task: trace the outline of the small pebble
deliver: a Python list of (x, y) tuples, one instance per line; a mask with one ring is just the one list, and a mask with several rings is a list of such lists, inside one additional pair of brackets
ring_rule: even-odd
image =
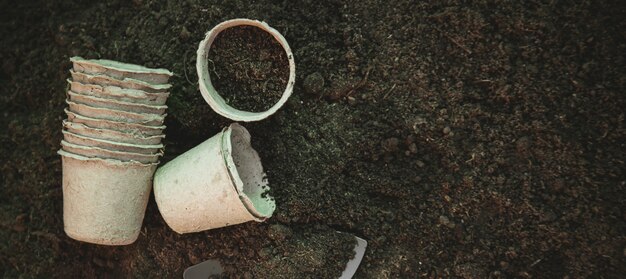
[(439, 223), (451, 229), (455, 228), (456, 226), (455, 224), (448, 219), (448, 217), (441, 215), (439, 218)]
[(415, 163), (418, 168), (423, 168), (425, 165), (425, 163), (420, 160), (417, 160)]
[(292, 236), (292, 230), (288, 227), (281, 224), (274, 224), (269, 227), (268, 236), (269, 238), (278, 242), (284, 241), (286, 239)]
[(324, 86), (324, 79), (322, 75), (318, 72), (314, 72), (316, 73), (309, 74), (305, 79), (303, 85), (306, 93), (314, 95), (319, 95), (321, 92)]
[(409, 145), (409, 149), (410, 153), (414, 153), (413, 154), (417, 153), (418, 149), (417, 151), (417, 145), (415, 143), (412, 143)]
[(185, 26), (183, 26), (181, 31), (179, 35), (180, 39), (184, 41), (190, 38), (191, 36), (191, 34)]
[(450, 127), (446, 127), (443, 129), (443, 133), (447, 135), (451, 133), (451, 129)]
[(381, 145), (384, 151), (389, 152), (395, 152), (399, 150), (399, 144), (400, 142), (398, 138), (392, 137), (393, 138), (389, 138), (382, 141)]

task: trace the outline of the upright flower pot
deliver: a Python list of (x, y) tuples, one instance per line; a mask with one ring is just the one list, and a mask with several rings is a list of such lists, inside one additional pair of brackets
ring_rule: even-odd
[(145, 154), (121, 151), (117, 151), (96, 147), (86, 146), (75, 144), (70, 143), (62, 139), (61, 143), (62, 149), (67, 152), (86, 157), (90, 158), (94, 158), (111, 159), (118, 160), (126, 162), (134, 161), (147, 164), (152, 163), (158, 162), (159, 158), (163, 155), (161, 151), (154, 154)]
[(73, 57), (69, 59), (73, 64), (73, 69), (78, 72), (90, 74), (105, 75), (119, 79), (130, 78), (153, 84), (163, 84), (167, 83), (169, 78), (174, 74), (166, 69), (153, 69), (138, 65), (103, 59), (85, 59), (81, 57)]
[(158, 114), (138, 113), (125, 111), (106, 108), (95, 107), (66, 100), (66, 102), (69, 106), (70, 111), (92, 118), (139, 124), (154, 126), (159, 126), (163, 124), (166, 114)]
[(144, 164), (136, 162), (125, 162), (107, 159), (89, 158), (61, 150), (57, 152), (62, 156), (63, 174), (63, 210), (64, 230), (69, 237), (81, 241), (105, 245), (126, 245), (134, 242), (139, 235), (152, 184), (152, 180), (157, 164)]
[(154, 188), (155, 198), (160, 212), (167, 224), (175, 231), (179, 233), (190, 233), (252, 221), (262, 221), (271, 216), (275, 208), (275, 202), (272, 198), (264, 194), (268, 189), (267, 184), (259, 156), (250, 143), (250, 135), (245, 128), (237, 124), (232, 124), (220, 133), (174, 159), (156, 171), (154, 181)]
[(93, 128), (84, 124), (72, 122), (65, 120), (63, 122), (63, 127), (68, 131), (77, 134), (93, 138), (114, 141), (122, 143), (130, 143), (144, 145), (151, 145), (160, 144), (165, 135), (164, 134), (151, 136), (146, 136), (107, 129)]
[(86, 95), (70, 91), (67, 92), (70, 101), (91, 106), (93, 107), (106, 108), (125, 111), (137, 113), (160, 114), (164, 114), (168, 106), (162, 105), (151, 105), (127, 102), (113, 99), (109, 99)]
[(85, 84), (94, 84), (102, 86), (116, 86), (122, 88), (141, 90), (146, 92), (155, 93), (162, 93), (166, 92), (171, 88), (171, 84), (153, 84), (138, 80), (130, 78), (126, 78), (120, 79), (110, 77), (105, 75), (95, 74), (96, 75), (90, 74), (77, 72), (70, 70), (71, 75), (73, 80)]
[(68, 142), (74, 144), (86, 146), (95, 147), (116, 151), (131, 152), (143, 154), (155, 154), (159, 152), (164, 146), (162, 144), (150, 145), (144, 145), (118, 142), (93, 138), (69, 132), (70, 131), (62, 131), (63, 139)]
[(83, 124), (89, 127), (99, 129), (106, 129), (143, 136), (145, 137), (150, 136), (156, 136), (161, 135), (166, 126), (162, 125), (158, 126), (153, 126), (135, 123), (129, 123), (121, 121), (107, 120), (94, 118), (82, 115), (78, 113), (65, 109), (65, 113), (66, 113), (68, 117), (68, 121), (75, 123)]
[(94, 84), (84, 84), (76, 81), (68, 80), (67, 81), (70, 86), (70, 90), (74, 92), (86, 95), (91, 96), (122, 101), (139, 104), (156, 105), (164, 105), (170, 93), (152, 93), (141, 91), (142, 90), (120, 88), (116, 86), (102, 86)]

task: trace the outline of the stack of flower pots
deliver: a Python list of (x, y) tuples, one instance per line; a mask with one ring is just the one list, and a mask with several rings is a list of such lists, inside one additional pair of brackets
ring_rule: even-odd
[(169, 95), (168, 91), (171, 86), (167, 83), (173, 73), (164, 69), (152, 69), (141, 66), (106, 60), (89, 60), (74, 56), (67, 98), (69, 108), (65, 110), (68, 117), (63, 122), (63, 139), (59, 153), (62, 157), (63, 167), (63, 195), (64, 229), (71, 238), (87, 242), (108, 245), (123, 245), (132, 243), (138, 237), (152, 186), (153, 175), (163, 151), (162, 143), (166, 108), (165, 103)]

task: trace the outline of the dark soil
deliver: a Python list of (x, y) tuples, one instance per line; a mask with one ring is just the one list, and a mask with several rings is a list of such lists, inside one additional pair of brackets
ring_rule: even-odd
[(289, 64), (284, 49), (270, 34), (259, 28), (251, 26), (235, 26), (227, 29), (218, 34), (210, 50), (209, 61), (210, 65), (214, 66), (214, 70), (210, 72), (211, 78), (215, 88), (226, 101), (230, 105), (238, 109), (246, 111), (261, 112), (269, 109), (280, 99), (289, 79)]
[[(83, 278), (102, 277), (179, 278), (186, 267), (211, 259), (219, 259), (231, 277), (266, 278), (334, 278), (347, 254), (337, 252), (350, 243), (334, 231), (343, 231), (366, 239), (369, 244), (357, 278), (459, 277), (464, 278), (620, 278), (626, 273), (626, 133), (624, 122), (626, 103), (626, 9), (621, 1), (432, 1), (426, 3), (411, 1), (222, 1), (215, 5), (202, 1), (24, 1), (0, 1), (0, 254), (0, 273), (5, 277)], [(221, 21), (241, 17), (264, 20), (284, 35), (294, 51), (298, 72), (294, 93), (285, 107), (265, 121), (245, 124), (262, 159), (278, 209), (266, 223), (248, 223), (194, 234), (178, 235), (168, 228), (151, 199), (140, 237), (135, 244), (121, 247), (106, 247), (81, 243), (68, 238), (63, 232), (60, 149), (65, 90), (71, 56), (112, 59), (175, 71), (172, 94), (168, 102), (166, 162), (219, 132), (229, 121), (212, 112), (199, 93), (195, 71), (195, 50), (206, 32)], [(248, 83), (223, 83), (221, 90), (238, 86), (259, 86)], [(261, 67), (246, 63), (245, 69)], [(334, 242), (335, 250), (323, 245)]]

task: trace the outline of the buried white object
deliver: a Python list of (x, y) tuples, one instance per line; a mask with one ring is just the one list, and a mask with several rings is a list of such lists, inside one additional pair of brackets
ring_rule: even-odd
[(347, 263), (346, 268), (341, 275), (340, 279), (349, 279), (353, 277), (357, 270), (363, 258), (367, 245), (367, 241), (361, 238), (355, 236), (357, 243), (354, 249), (356, 255)]
[(144, 164), (137, 162), (125, 162), (108, 159), (88, 158), (61, 150), (57, 152), (62, 156), (63, 174), (63, 213), (64, 229), (67, 235), (76, 240), (105, 245), (124, 245), (132, 243), (136, 240), (139, 234), (150, 194), (152, 178), (157, 164)]
[[(197, 52), (196, 68), (199, 79), (199, 85), (201, 93), (205, 100), (215, 112), (223, 116), (236, 121), (243, 121), (248, 122), (262, 120), (273, 114), (283, 106), (292, 93), (295, 80), (295, 64), (293, 55), (291, 49), (283, 36), (276, 30), (268, 25), (267, 23), (248, 19), (232, 19), (221, 23), (216, 26), (207, 33), (205, 38), (199, 45)], [(227, 104), (226, 102), (219, 94), (212, 85), (209, 70), (210, 69), (208, 59), (209, 51), (213, 42), (219, 33), (228, 28), (243, 25), (254, 26), (267, 32), (275, 38), (284, 49), (289, 63), (289, 78), (286, 88), (278, 102), (268, 110), (263, 112), (251, 112), (239, 110)]]
[(274, 199), (264, 194), (268, 189), (267, 184), (259, 156), (250, 143), (250, 135), (244, 127), (235, 122), (218, 134), (176, 158), (158, 169), (154, 178), (154, 195), (160, 212), (169, 227), (179, 233), (190, 233), (252, 221), (263, 221), (271, 216), (276, 207)]

